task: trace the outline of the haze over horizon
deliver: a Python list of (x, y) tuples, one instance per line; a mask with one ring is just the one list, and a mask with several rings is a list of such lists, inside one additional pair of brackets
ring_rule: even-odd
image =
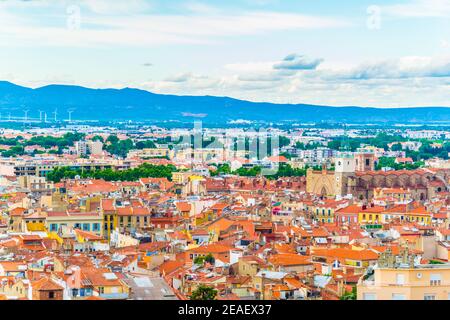
[[(144, 88), (139, 88), (124, 86), (126, 87), (120, 87), (114, 88), (112, 87), (98, 88), (73, 84), (50, 83), (45, 85), (33, 87), (23, 86), (23, 87), (35, 90), (53, 86), (58, 87), (77, 87), (94, 90), (123, 90), (127, 89), (136, 90), (141, 90), (149, 93), (161, 95), (175, 96), (180, 97), (203, 97), (224, 98), (228, 98), (236, 100), (252, 102), (261, 103), (272, 103), (268, 101), (254, 101), (243, 99), (241, 99), (225, 95), (222, 96), (218, 95), (205, 95), (178, 94), (167, 94), (154, 92)], [(348, 108), (378, 109), (394, 109), (417, 108), (450, 108), (450, 105), (446, 105), (438, 106), (440, 105), (409, 106), (387, 107), (370, 106), (348, 105), (330, 105), (310, 104), (319, 107)], [(286, 103), (286, 104), (274, 102), (271, 104), (278, 105), (276, 104), (285, 105), (289, 104), (294, 105), (308, 105), (300, 102), (296, 103)], [(6, 80), (0, 80), (0, 82), (8, 83), (15, 86), (22, 86)]]
[(388, 107), (403, 107), (450, 106), (450, 0), (348, 1), (344, 4), (333, 1), (291, 1), (261, 0), (203, 1), (179, 0), (168, 3), (158, 0), (107, 1), (103, 0), (32, 0), (28, 1), (4, 0), (0, 2), (0, 78), (16, 84), (34, 88), (52, 84), (67, 84), (95, 88), (135, 88), (161, 94), (226, 96), (248, 101), (335, 106)]

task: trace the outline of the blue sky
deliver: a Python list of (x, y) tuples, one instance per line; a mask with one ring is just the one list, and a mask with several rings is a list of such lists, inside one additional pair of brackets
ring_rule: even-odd
[(34, 87), (53, 83), (74, 84), (97, 88), (113, 88), (134, 87), (159, 93), (193, 95), (212, 95), (229, 96), (255, 101), (389, 107), (428, 106), (450, 106), (450, 0), (401, 0), (379, 1), (350, 0), (344, 1), (326, 0), (230, 0), (226, 1), (174, 0), (167, 1), (157, 0), (0, 0), (0, 79)]

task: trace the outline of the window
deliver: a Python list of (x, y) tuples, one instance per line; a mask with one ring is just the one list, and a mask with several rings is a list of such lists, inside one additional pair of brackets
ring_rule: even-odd
[(90, 224), (86, 223), (84, 223), (83, 226), (83, 230), (86, 231), (90, 231)]
[(94, 223), (93, 226), (93, 231), (100, 231), (100, 224), (98, 223)]
[(104, 294), (104, 287), (99, 287), (99, 292), (100, 294)]
[(441, 274), (431, 274), (430, 277), (430, 285), (432, 286), (436, 286), (441, 285)]
[(54, 231), (53, 232), (58, 230), (58, 225), (56, 224), (51, 224), (50, 227), (50, 231)]
[(436, 300), (436, 296), (433, 294), (425, 294), (424, 296), (424, 300)]
[(55, 297), (55, 292), (51, 291), (50, 291), (48, 295), (49, 299), (54, 299)]
[(363, 300), (376, 300), (376, 294), (374, 293), (364, 293), (363, 296)]
[(396, 284), (399, 285), (404, 285), (405, 283), (405, 278), (404, 274), (397, 274), (396, 277)]

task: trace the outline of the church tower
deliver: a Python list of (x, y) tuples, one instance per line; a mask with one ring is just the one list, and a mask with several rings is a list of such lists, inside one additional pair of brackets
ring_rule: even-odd
[(356, 171), (364, 172), (371, 171), (375, 170), (375, 157), (374, 153), (363, 152), (361, 153), (357, 153), (355, 156)]
[(347, 195), (348, 185), (348, 181), (349, 177), (354, 176), (356, 169), (356, 161), (353, 153), (339, 153), (335, 160), (335, 194), (343, 196)]

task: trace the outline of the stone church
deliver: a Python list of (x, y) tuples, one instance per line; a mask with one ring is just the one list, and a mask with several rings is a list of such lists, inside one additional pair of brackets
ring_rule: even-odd
[(338, 156), (335, 161), (335, 171), (329, 171), (325, 167), (320, 171), (309, 169), (307, 173), (306, 191), (312, 193), (326, 197), (344, 196), (351, 194), (356, 198), (362, 200), (372, 199), (375, 188), (401, 188), (410, 190), (414, 199), (423, 201), (432, 197), (437, 193), (447, 191), (447, 187), (450, 177), (450, 169), (429, 169), (427, 168), (412, 170), (375, 171), (375, 158), (373, 154), (369, 153), (343, 153)]

